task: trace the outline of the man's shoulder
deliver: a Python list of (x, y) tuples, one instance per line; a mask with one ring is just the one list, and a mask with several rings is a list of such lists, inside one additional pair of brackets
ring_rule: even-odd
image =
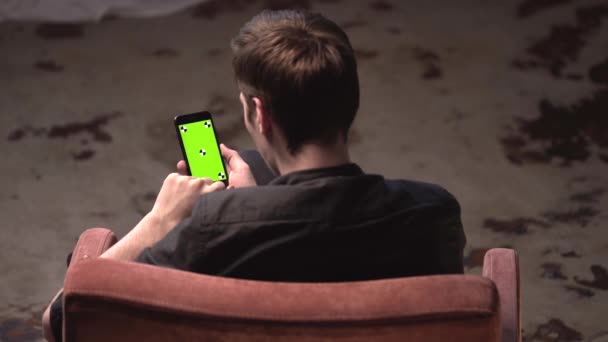
[(331, 181), (315, 182), (293, 185), (269, 185), (227, 190), (207, 194), (203, 196), (201, 209), (207, 222), (241, 222), (258, 220), (262, 218), (276, 220), (288, 220), (305, 216), (312, 218), (325, 216), (348, 204), (367, 212), (388, 212), (423, 206), (438, 207), (452, 207), (459, 210), (459, 205), (455, 197), (442, 186), (427, 182), (399, 179), (386, 179), (379, 175), (361, 175), (351, 179), (337, 178)]
[(446, 205), (459, 206), (458, 202), (453, 194), (451, 193), (442, 186), (434, 183), (402, 179), (386, 179), (385, 182), (386, 186), (392, 191), (408, 198), (413, 202), (418, 203), (426, 203), (432, 205)]
[(288, 216), (292, 211), (290, 207), (294, 206), (293, 202), (297, 192), (303, 191), (292, 186), (267, 186), (265, 185), (219, 191), (203, 195), (200, 199), (199, 212), (207, 223), (225, 223), (255, 221), (262, 218), (279, 220)]
[(293, 186), (283, 185), (278, 186), (268, 185), (264, 185), (262, 186), (255, 186), (240, 188), (235, 188), (206, 194), (210, 201), (217, 203), (230, 202), (234, 201), (243, 202), (257, 202), (261, 200), (267, 200), (278, 199), (278, 196), (284, 195), (298, 191)]

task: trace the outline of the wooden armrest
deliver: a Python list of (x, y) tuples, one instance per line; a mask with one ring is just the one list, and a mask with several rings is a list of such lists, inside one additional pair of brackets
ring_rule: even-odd
[(517, 253), (514, 249), (498, 248), (489, 250), (485, 255), (483, 266), (483, 276), (491, 279), (495, 284), (498, 290), (500, 301), (500, 307), (502, 331), (502, 342), (521, 342), (521, 315), (520, 300), (521, 302), (519, 271), (519, 262)]

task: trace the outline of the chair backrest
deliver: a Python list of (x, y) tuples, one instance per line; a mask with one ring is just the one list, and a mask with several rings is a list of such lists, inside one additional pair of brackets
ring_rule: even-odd
[(64, 285), (64, 341), (204, 341), (208, 340), (235, 341), (312, 341), (327, 340), (354, 341), (500, 341), (499, 300), (495, 284), (488, 278), (469, 275), (443, 275), (341, 283), (289, 283), (250, 281), (202, 275), (146, 265), (102, 259), (95, 259), (78, 263), (69, 269)]

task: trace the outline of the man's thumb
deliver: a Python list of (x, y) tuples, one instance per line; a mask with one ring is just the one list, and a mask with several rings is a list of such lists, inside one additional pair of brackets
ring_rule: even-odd
[(220, 144), (220, 147), (222, 155), (226, 160), (229, 165), (230, 165), (233, 170), (236, 166), (236, 168), (244, 166), (243, 165), (243, 164), (247, 165), (236, 150), (233, 150), (227, 147), (223, 144)]

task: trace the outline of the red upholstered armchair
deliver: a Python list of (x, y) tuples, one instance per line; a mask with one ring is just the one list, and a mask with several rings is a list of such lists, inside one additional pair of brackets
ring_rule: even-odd
[[(114, 234), (108, 229), (95, 228), (84, 231), (77, 244), (64, 282), (64, 341), (311, 341), (328, 340), (351, 341), (520, 341), (520, 305), (518, 260), (515, 251), (508, 249), (491, 249), (484, 257), (483, 276), (463, 275), (443, 275), (341, 283), (288, 283), (241, 280), (197, 274), (141, 264), (95, 258), (116, 241)], [(46, 338), (51, 341), (47, 308), (43, 320)]]

